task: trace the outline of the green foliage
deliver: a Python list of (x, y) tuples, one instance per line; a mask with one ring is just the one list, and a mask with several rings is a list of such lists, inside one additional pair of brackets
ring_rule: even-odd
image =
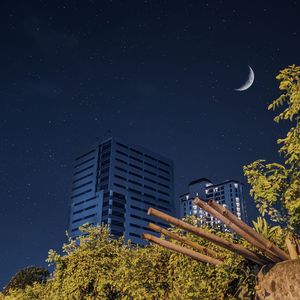
[[(48, 260), (49, 264), (54, 265), (55, 269), (53, 276), (46, 284), (35, 284), (24, 289), (11, 290), (6, 296), (2, 296), (4, 300), (17, 299), (43, 299), (47, 300), (76, 299), (135, 299), (139, 300), (156, 299), (168, 299), (172, 300), (183, 299), (253, 299), (255, 280), (253, 274), (254, 266), (243, 258), (216, 246), (200, 238), (187, 234), (192, 239), (200, 244), (208, 246), (220, 252), (220, 256), (224, 259), (224, 264), (216, 267), (193, 260), (183, 255), (171, 252), (155, 245), (151, 245), (144, 247), (135, 246), (130, 243), (125, 244), (123, 239), (113, 239), (109, 232), (107, 227), (85, 227), (81, 230), (86, 234), (75, 240), (71, 240), (63, 247), (64, 255), (61, 255), (50, 249)], [(218, 233), (228, 239), (233, 240), (231, 233)], [(191, 219), (190, 222), (196, 222), (196, 219)], [(176, 228), (169, 229), (178, 232)]]
[(252, 188), (250, 192), (256, 203), (262, 216), (268, 214), (271, 218), (271, 220), (280, 223), (285, 222), (292, 233), (299, 233), (300, 227), (300, 67), (293, 65), (281, 71), (277, 78), (280, 82), (279, 89), (284, 92), (279, 97), (271, 103), (268, 108), (274, 110), (284, 106), (284, 110), (274, 117), (275, 122), (286, 120), (290, 121), (291, 126), (285, 138), (280, 139), (276, 142), (281, 145), (278, 152), (284, 159), (283, 163), (268, 163), (264, 160), (258, 160), (244, 167), (244, 172)]
[(284, 239), (286, 234), (282, 228), (281, 226), (273, 226), (269, 225), (266, 219), (259, 216), (258, 218), (257, 216), (257, 221), (252, 221), (255, 231), (256, 231), (261, 234), (265, 237), (270, 240), (278, 246), (284, 247)]
[(4, 289), (4, 294), (6, 294), (12, 289), (23, 289), (27, 286), (31, 286), (35, 283), (45, 283), (50, 274), (49, 271), (44, 268), (32, 266), (30, 266), (19, 271), (14, 275)]

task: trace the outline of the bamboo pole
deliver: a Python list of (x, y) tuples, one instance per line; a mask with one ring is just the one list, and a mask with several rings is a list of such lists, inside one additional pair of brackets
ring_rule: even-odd
[(248, 259), (260, 265), (263, 265), (269, 263), (267, 259), (253, 252), (238, 244), (235, 244), (213, 234), (209, 232), (202, 229), (198, 228), (183, 221), (175, 218), (167, 214), (153, 208), (148, 208), (148, 215), (152, 215), (162, 219), (179, 227), (189, 231), (222, 247), (239, 254)]
[(209, 263), (214, 265), (218, 265), (222, 263), (223, 262), (219, 260), (211, 257), (186, 248), (172, 243), (149, 234), (142, 234), (142, 238), (144, 239), (152, 242), (159, 245), (172, 251), (186, 255), (194, 259), (205, 263)]
[(164, 235), (169, 237), (173, 239), (181, 242), (192, 247), (194, 247), (193, 248), (205, 253), (206, 255), (211, 256), (216, 258), (217, 257), (217, 253), (214, 251), (206, 247), (202, 246), (197, 243), (190, 240), (185, 237), (181, 236), (166, 229), (156, 225), (152, 223), (149, 223), (148, 226), (151, 229)]
[(232, 213), (221, 205), (219, 204), (215, 201), (209, 200), (208, 205), (212, 207), (220, 213), (227, 217), (230, 221), (234, 223), (244, 231), (255, 239), (261, 244), (276, 255), (278, 257), (282, 260), (287, 260), (289, 259), (289, 255), (284, 251), (278, 247), (262, 235), (258, 233), (251, 227), (239, 219)]
[(290, 258), (290, 259), (294, 260), (292, 259), (297, 259), (298, 257), (296, 246), (292, 241), (292, 237), (291, 239), (288, 235), (285, 240), (286, 246), (287, 246)]
[(281, 260), (274, 253), (267, 249), (255, 239), (251, 236), (245, 232), (239, 227), (228, 219), (227, 218), (212, 207), (210, 206), (204, 201), (197, 197), (193, 201), (195, 205), (196, 205), (209, 213), (213, 216), (218, 219), (239, 235), (244, 238), (250, 243), (257, 248), (262, 251), (263, 254), (267, 256), (274, 262), (280, 262)]

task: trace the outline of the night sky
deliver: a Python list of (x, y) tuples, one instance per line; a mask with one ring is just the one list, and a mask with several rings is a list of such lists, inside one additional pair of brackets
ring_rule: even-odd
[[(49, 248), (59, 250), (65, 239), (68, 217), (68, 206), (72, 177), (72, 159), (106, 136), (109, 129), (115, 135), (164, 155), (175, 161), (176, 195), (186, 192), (188, 182), (199, 177), (206, 177), (216, 182), (228, 179), (235, 179), (246, 183), (241, 167), (261, 157), (271, 161), (277, 159), (276, 139), (286, 133), (285, 125), (277, 125), (272, 120), (274, 113), (267, 111), (267, 105), (279, 95), (278, 84), (275, 78), (279, 70), (293, 63), (298, 64), (300, 51), (299, 4), (295, 1), (86, 1), (62, 1), (1, 1), (0, 8), (1, 21), (0, 74), (0, 230), (1, 236), (0, 259), (0, 286), (4, 285), (17, 270), (28, 265), (46, 265), (45, 261)], [(242, 92), (234, 91), (247, 79), (249, 64), (255, 72), (255, 82), (249, 90)], [(250, 218), (255, 214), (251, 198), (247, 196)]]

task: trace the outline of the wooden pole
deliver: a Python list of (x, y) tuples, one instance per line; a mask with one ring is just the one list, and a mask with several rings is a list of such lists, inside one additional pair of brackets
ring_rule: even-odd
[(167, 214), (153, 208), (148, 208), (148, 215), (153, 215), (175, 225), (176, 226), (182, 228), (191, 232), (218, 245), (231, 251), (237, 253), (250, 260), (260, 265), (264, 265), (270, 262), (262, 256), (255, 253), (238, 244), (235, 244), (213, 234), (205, 230), (198, 228), (183, 221), (173, 217)]
[(289, 255), (284, 251), (278, 247), (262, 235), (258, 233), (252, 228), (248, 225), (239, 219), (232, 213), (221, 205), (216, 202), (217, 201), (209, 200), (208, 205), (212, 207), (220, 213), (227, 217), (230, 221), (234, 223), (244, 231), (255, 239), (267, 249), (274, 253), (274, 254), (282, 260), (287, 260), (289, 259)]
[(181, 236), (166, 229), (156, 225), (152, 223), (149, 223), (148, 226), (151, 229), (164, 235), (169, 237), (173, 239), (181, 242), (194, 248), (195, 249), (205, 253), (206, 255), (211, 256), (216, 258), (217, 257), (217, 253), (214, 251), (206, 247), (202, 246), (197, 243), (190, 240), (185, 237)]
[(178, 245), (172, 243), (149, 234), (142, 234), (142, 238), (149, 241), (159, 245), (172, 251), (186, 255), (194, 259), (205, 263), (209, 263), (214, 265), (218, 265), (222, 263), (220, 260), (205, 255)]
[(288, 235), (285, 240), (286, 246), (287, 246), (290, 258), (291, 259), (297, 259), (298, 257), (296, 246), (292, 241), (292, 240)]
[(274, 262), (279, 262), (282, 260), (275, 255), (271, 251), (267, 249), (261, 244), (251, 236), (245, 232), (239, 227), (228, 219), (223, 215), (210, 206), (204, 201), (197, 197), (196, 197), (193, 202), (199, 207), (211, 214), (213, 216), (221, 221), (231, 229), (242, 237), (244, 238), (250, 243), (257, 248), (262, 251), (263, 254), (269, 257)]

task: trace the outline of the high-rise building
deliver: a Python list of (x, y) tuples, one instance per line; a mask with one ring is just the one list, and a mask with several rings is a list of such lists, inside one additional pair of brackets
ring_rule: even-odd
[(207, 201), (211, 199), (215, 200), (231, 211), (233, 213), (240, 219), (246, 222), (246, 213), (244, 200), (243, 195), (243, 185), (239, 182), (235, 180), (229, 180), (216, 184), (205, 178), (201, 178), (193, 181), (189, 184), (189, 192), (180, 196), (180, 217), (183, 218), (187, 216), (194, 215), (198, 217), (203, 220), (206, 224), (211, 225), (215, 223), (220, 223), (216, 219), (212, 217), (206, 212), (197, 206), (193, 204), (193, 199), (197, 196), (203, 200)]
[(172, 215), (175, 215), (174, 196), (173, 161), (146, 149), (115, 138), (109, 138), (76, 158), (74, 165), (74, 172), (70, 207), (69, 230), (69, 236), (74, 237), (80, 235), (79, 227), (85, 223), (95, 224), (109, 224), (111, 233), (117, 237), (124, 235), (126, 240), (130, 239), (133, 243), (146, 244), (140, 237), (142, 232), (152, 231), (147, 228), (148, 221), (163, 226), (168, 226), (164, 222), (147, 215), (148, 208), (153, 207)]

